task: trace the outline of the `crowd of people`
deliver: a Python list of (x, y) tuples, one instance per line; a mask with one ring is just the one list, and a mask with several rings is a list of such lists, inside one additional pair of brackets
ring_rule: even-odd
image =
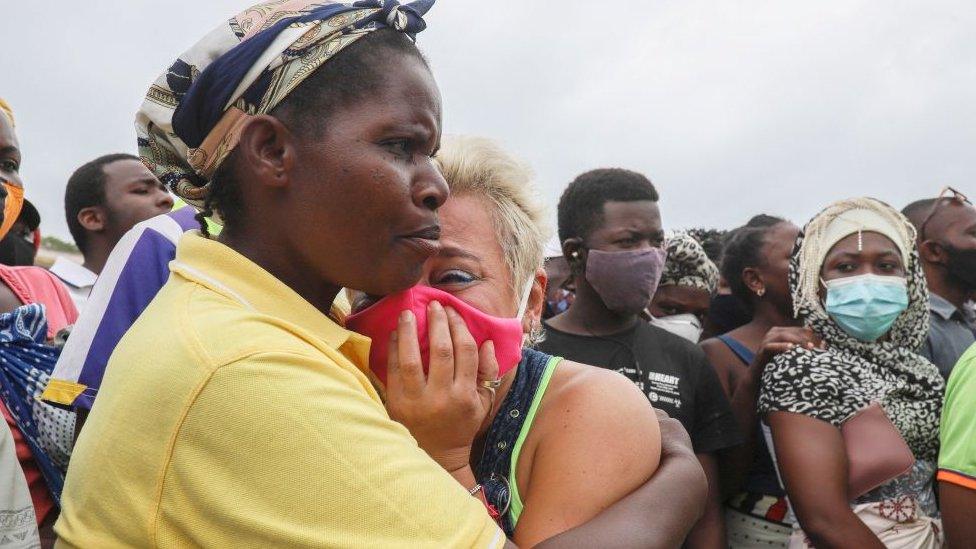
[(275, 0), (254, 6), (216, 27), (160, 74), (136, 116), (138, 155), (109, 153), (79, 167), (65, 184), (65, 218), (84, 262), (60, 259), (49, 269), (34, 266), (42, 219), (25, 195), (14, 111), (0, 99), (0, 413), (0, 547), (682, 547), (697, 548), (976, 547), (976, 392), (976, 207), (957, 189), (927, 191), (901, 211), (874, 197), (843, 198), (798, 223), (759, 211), (735, 230), (674, 230), (661, 224), (670, 190), (622, 167), (592, 169), (568, 183), (557, 205), (558, 232), (550, 235), (528, 165), (490, 139), (441, 135), (441, 92), (416, 40), (432, 2)]

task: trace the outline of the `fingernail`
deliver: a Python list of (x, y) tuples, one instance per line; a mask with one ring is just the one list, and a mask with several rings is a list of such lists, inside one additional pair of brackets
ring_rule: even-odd
[(429, 308), (431, 311), (435, 311), (442, 310), (443, 308), (441, 304), (439, 302), (435, 301), (431, 301), (429, 304)]
[(413, 316), (411, 311), (409, 310), (405, 310), (403, 311), (402, 311), (399, 318), (400, 322), (405, 322), (403, 323), (409, 322), (411, 321)]
[(444, 308), (447, 314), (452, 316), (456, 316), (458, 314), (452, 307), (448, 306), (444, 307)]

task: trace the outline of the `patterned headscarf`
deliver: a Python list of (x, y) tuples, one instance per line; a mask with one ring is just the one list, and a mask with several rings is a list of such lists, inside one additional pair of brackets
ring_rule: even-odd
[(716, 266), (707, 256), (705, 251), (699, 242), (689, 234), (681, 232), (677, 232), (668, 238), (666, 244), (667, 258), (663, 274), (659, 286), (671, 285), (686, 286), (703, 289), (710, 294), (716, 290), (719, 278), (719, 272)]
[(413, 37), (427, 26), (422, 18), (435, 0), (417, 0), (405, 6), (394, 0), (363, 0), (352, 2), (339, 2), (332, 0), (269, 0), (248, 9), (220, 25), (182, 55), (152, 85), (136, 118), (139, 151), (143, 161), (174, 193), (195, 206), (202, 209), (214, 173), (238, 143), (242, 127), (250, 116), (268, 113), (313, 72), (344, 48), (375, 30), (389, 27)]
[(15, 119), (13, 114), (12, 109), (8, 103), (0, 96), (0, 114), (5, 115), (10, 122), (12, 127), (16, 127)]
[[(810, 221), (798, 237), (791, 262), (789, 280), (797, 315), (828, 345), (825, 351), (798, 348), (777, 356), (764, 372), (759, 400), (759, 412), (764, 414), (774, 411), (786, 411), (807, 415), (839, 426), (847, 419), (873, 402), (880, 402), (888, 415), (918, 459), (933, 460), (937, 455), (939, 422), (944, 386), (944, 382), (935, 366), (917, 353), (929, 333), (928, 292), (914, 239), (895, 242), (899, 247), (908, 251), (907, 282), (909, 305), (896, 321), (883, 341), (862, 342), (845, 332), (826, 313), (818, 297), (811, 297), (803, 282), (805, 273), (819, 272), (828, 249), (813, 255), (808, 250), (825, 246), (816, 240), (825, 221), (851, 209), (867, 208), (892, 222), (891, 231), (910, 233), (908, 220), (888, 205), (874, 199), (856, 199), (833, 204)], [(819, 264), (806, 263), (813, 256), (819, 257)]]

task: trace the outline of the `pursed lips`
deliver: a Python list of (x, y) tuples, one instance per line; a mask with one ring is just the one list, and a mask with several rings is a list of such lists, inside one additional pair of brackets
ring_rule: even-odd
[(439, 225), (432, 225), (398, 238), (425, 258), (435, 255), (439, 251), (440, 243), (441, 230)]

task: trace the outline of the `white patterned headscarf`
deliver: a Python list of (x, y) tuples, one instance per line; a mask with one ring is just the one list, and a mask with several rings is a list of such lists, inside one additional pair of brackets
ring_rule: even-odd
[(719, 271), (715, 264), (708, 257), (702, 245), (692, 236), (684, 232), (676, 232), (667, 238), (666, 246), (667, 257), (662, 277), (658, 285), (663, 286), (669, 285), (684, 286), (702, 289), (710, 294), (714, 293), (717, 287), (719, 278)]
[[(804, 414), (837, 426), (873, 402), (879, 402), (918, 459), (934, 460), (937, 454), (939, 421), (945, 384), (935, 365), (917, 353), (927, 336), (929, 328), (928, 292), (910, 223), (897, 211), (879, 200), (858, 198), (834, 203), (811, 220), (798, 237), (791, 262), (789, 281), (798, 318), (824, 341), (827, 350), (795, 349), (777, 356), (764, 370), (758, 406), (761, 414), (782, 411)], [(816, 284), (825, 257), (835, 242), (860, 230), (878, 231), (892, 239), (906, 257), (908, 307), (897, 319), (884, 339), (874, 342), (862, 342), (844, 331), (826, 313), (814, 286), (811, 291), (810, 279)], [(866, 224), (844, 234), (832, 226), (839, 218), (846, 225), (853, 217)], [(858, 210), (869, 211), (876, 215), (847, 214)], [(883, 222), (888, 227), (868, 226), (876, 222)]]

